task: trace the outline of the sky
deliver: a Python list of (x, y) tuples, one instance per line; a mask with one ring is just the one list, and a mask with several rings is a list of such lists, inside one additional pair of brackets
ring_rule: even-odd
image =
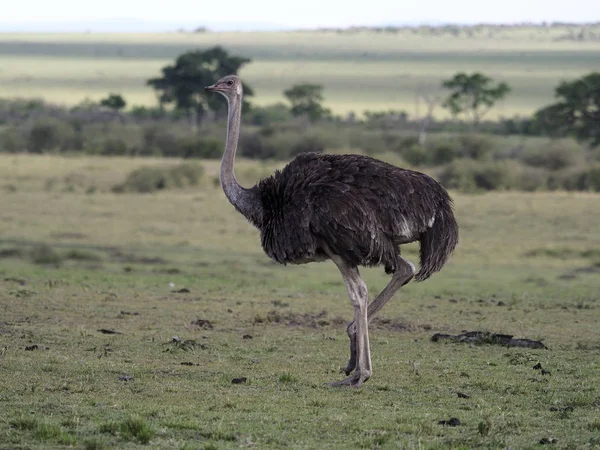
[(276, 0), (107, 0), (98, 1), (72, 0), (11, 0), (4, 3), (0, 17), (0, 31), (82, 31), (87, 28), (93, 31), (116, 31), (133, 27), (132, 31), (171, 31), (178, 28), (193, 28), (204, 25), (213, 30), (242, 29), (276, 29), (334, 27), (357, 25), (467, 23), (502, 23), (555, 21), (572, 22), (600, 22), (600, 0), (507, 0), (497, 1), (475, 0)]

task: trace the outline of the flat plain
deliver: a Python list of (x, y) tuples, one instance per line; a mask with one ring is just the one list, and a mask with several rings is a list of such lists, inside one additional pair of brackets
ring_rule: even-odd
[[(404, 110), (413, 116), (425, 113), (425, 105), (417, 100), (420, 94), (443, 95), (440, 86), (441, 81), (460, 71), (479, 71), (499, 81), (507, 81), (513, 92), (491, 112), (489, 117), (526, 115), (552, 102), (555, 86), (562, 80), (573, 79), (598, 69), (597, 62), (600, 58), (600, 40), (578, 40), (579, 30), (566, 26), (553, 28), (530, 27), (514, 28), (482, 28), (456, 33), (406, 29), (395, 33), (358, 32), (354, 33), (318, 32), (209, 33), (117, 34), (0, 34), (0, 97), (39, 97), (62, 105), (74, 105), (87, 98), (97, 101), (111, 92), (121, 93), (131, 105), (154, 105), (157, 97), (146, 84), (147, 79), (159, 76), (161, 68), (186, 51), (221, 45), (234, 54), (252, 58), (241, 74), (256, 91), (254, 103), (264, 105), (283, 100), (282, 92), (294, 84), (303, 82), (323, 84), (326, 105), (339, 115), (353, 111), (361, 115), (365, 110)], [(598, 33), (597, 27), (589, 26), (588, 34)], [(444, 113), (439, 107), (435, 112), (440, 117)]]
[[(147, 194), (114, 194), (110, 189), (136, 167), (179, 163), (171, 160), (11, 155), (0, 155), (0, 448), (258, 448), (543, 448), (598, 448), (600, 439), (600, 196), (586, 193), (492, 193), (481, 195), (454, 195), (461, 234), (458, 249), (444, 270), (425, 282), (408, 284), (382, 311), (371, 327), (374, 374), (362, 389), (327, 388), (325, 382), (340, 379), (349, 354), (345, 326), (353, 314), (341, 277), (332, 263), (282, 267), (269, 261), (260, 248), (258, 234), (229, 204), (215, 184), (218, 161), (203, 161), (205, 176), (198, 187)], [(483, 331), (542, 341), (547, 348), (538, 349), (430, 341), (435, 333), (459, 334), (465, 331)], [(246, 186), (275, 167), (242, 160), (236, 173)], [(388, 281), (381, 269), (362, 270), (372, 298)], [(402, 253), (417, 263), (417, 246), (407, 246)]]

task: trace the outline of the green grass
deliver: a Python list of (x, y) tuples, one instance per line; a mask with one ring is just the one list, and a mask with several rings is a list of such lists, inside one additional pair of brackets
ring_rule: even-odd
[[(481, 71), (496, 79), (508, 82), (514, 90), (507, 99), (490, 113), (490, 117), (528, 114), (552, 101), (555, 87), (560, 80), (575, 78), (598, 69), (595, 63), (600, 57), (600, 41), (563, 40), (571, 31), (570, 27), (548, 29), (523, 27), (511, 29), (480, 30), (472, 36), (433, 35), (422, 31), (403, 30), (396, 34), (301, 32), (261, 33), (237, 33), (89, 34), (0, 34), (0, 96), (40, 97), (62, 104), (74, 104), (86, 97), (97, 100), (111, 92), (121, 92), (131, 104), (155, 104), (156, 96), (145, 84), (145, 80), (159, 75), (160, 68), (174, 60), (177, 55), (191, 49), (221, 45), (234, 53), (249, 57), (254, 61), (244, 69), (242, 75), (256, 91), (254, 102), (262, 105), (284, 100), (281, 92), (297, 82), (323, 83), (327, 106), (341, 114), (351, 111), (402, 109), (416, 115), (416, 99), (419, 92), (440, 93), (439, 82), (459, 71)], [(425, 105), (420, 105), (420, 115), (425, 111)]]
[[(593, 448), (598, 446), (598, 411), (600, 407), (599, 248), (600, 195), (547, 193), (494, 193), (474, 196), (454, 195), (462, 239), (456, 253), (443, 271), (424, 283), (410, 283), (385, 307), (371, 329), (374, 375), (361, 390), (328, 388), (323, 383), (343, 377), (338, 371), (347, 363), (348, 347), (345, 325), (353, 313), (337, 268), (330, 263), (283, 267), (270, 262), (260, 248), (257, 232), (237, 214), (210, 180), (218, 168), (216, 161), (203, 162), (207, 179), (199, 187), (143, 195), (111, 193), (112, 185), (123, 182), (129, 171), (149, 163), (143, 160), (0, 155), (1, 183), (17, 187), (0, 195), (0, 440), (2, 447), (155, 448), (375, 448), (536, 448), (541, 440), (556, 441), (556, 448)], [(481, 330), (543, 340), (548, 350), (537, 350), (430, 342), (434, 332), (457, 334), (465, 330)], [(74, 172), (98, 188), (88, 195), (84, 186), (68, 191), (59, 188), (62, 179)], [(373, 297), (389, 278), (379, 269), (362, 270)], [(44, 244), (59, 257), (49, 264), (31, 259), (32, 250)], [(240, 178), (267, 169), (243, 160), (238, 170)], [(417, 247), (408, 245), (403, 253), (416, 263)], [(461, 426), (442, 426), (438, 421), (458, 417)], [(232, 384), (232, 378), (248, 378), (244, 383)], [(49, 190), (47, 179), (59, 180)], [(549, 374), (533, 368), (538, 362)], [(101, 328), (121, 334), (103, 334)]]

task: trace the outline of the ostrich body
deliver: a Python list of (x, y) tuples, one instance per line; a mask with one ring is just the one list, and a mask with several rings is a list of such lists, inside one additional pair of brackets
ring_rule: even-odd
[[(330, 384), (360, 387), (372, 374), (368, 329), (368, 323), (394, 294), (414, 277), (418, 281), (426, 280), (432, 273), (440, 270), (456, 246), (458, 239), (458, 226), (452, 213), (452, 200), (444, 188), (431, 177), (418, 172), (402, 169), (369, 157), (358, 155), (337, 155), (310, 153), (300, 154), (283, 169), (260, 181), (250, 189), (243, 188), (236, 180), (233, 169), (240, 128), (242, 97), (242, 84), (237, 76), (228, 75), (206, 89), (223, 95), (227, 100), (229, 109), (226, 146), (221, 165), (220, 178), (223, 190), (235, 209), (260, 230), (261, 244), (266, 254), (278, 263), (300, 264), (330, 259), (336, 264), (342, 275), (354, 310), (354, 319), (347, 327), (351, 350), (349, 362), (345, 370), (347, 378)], [(386, 272), (392, 275), (390, 282), (378, 296), (369, 304), (367, 287), (359, 273), (358, 266), (374, 266), (383, 265)], [(416, 274), (414, 265), (400, 255), (400, 244), (420, 241), (420, 270)]]

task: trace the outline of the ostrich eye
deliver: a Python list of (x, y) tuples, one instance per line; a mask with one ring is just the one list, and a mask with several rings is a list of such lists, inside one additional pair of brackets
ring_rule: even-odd
[(233, 84), (233, 80), (228, 80), (227, 83), (228, 86), (232, 86)]

